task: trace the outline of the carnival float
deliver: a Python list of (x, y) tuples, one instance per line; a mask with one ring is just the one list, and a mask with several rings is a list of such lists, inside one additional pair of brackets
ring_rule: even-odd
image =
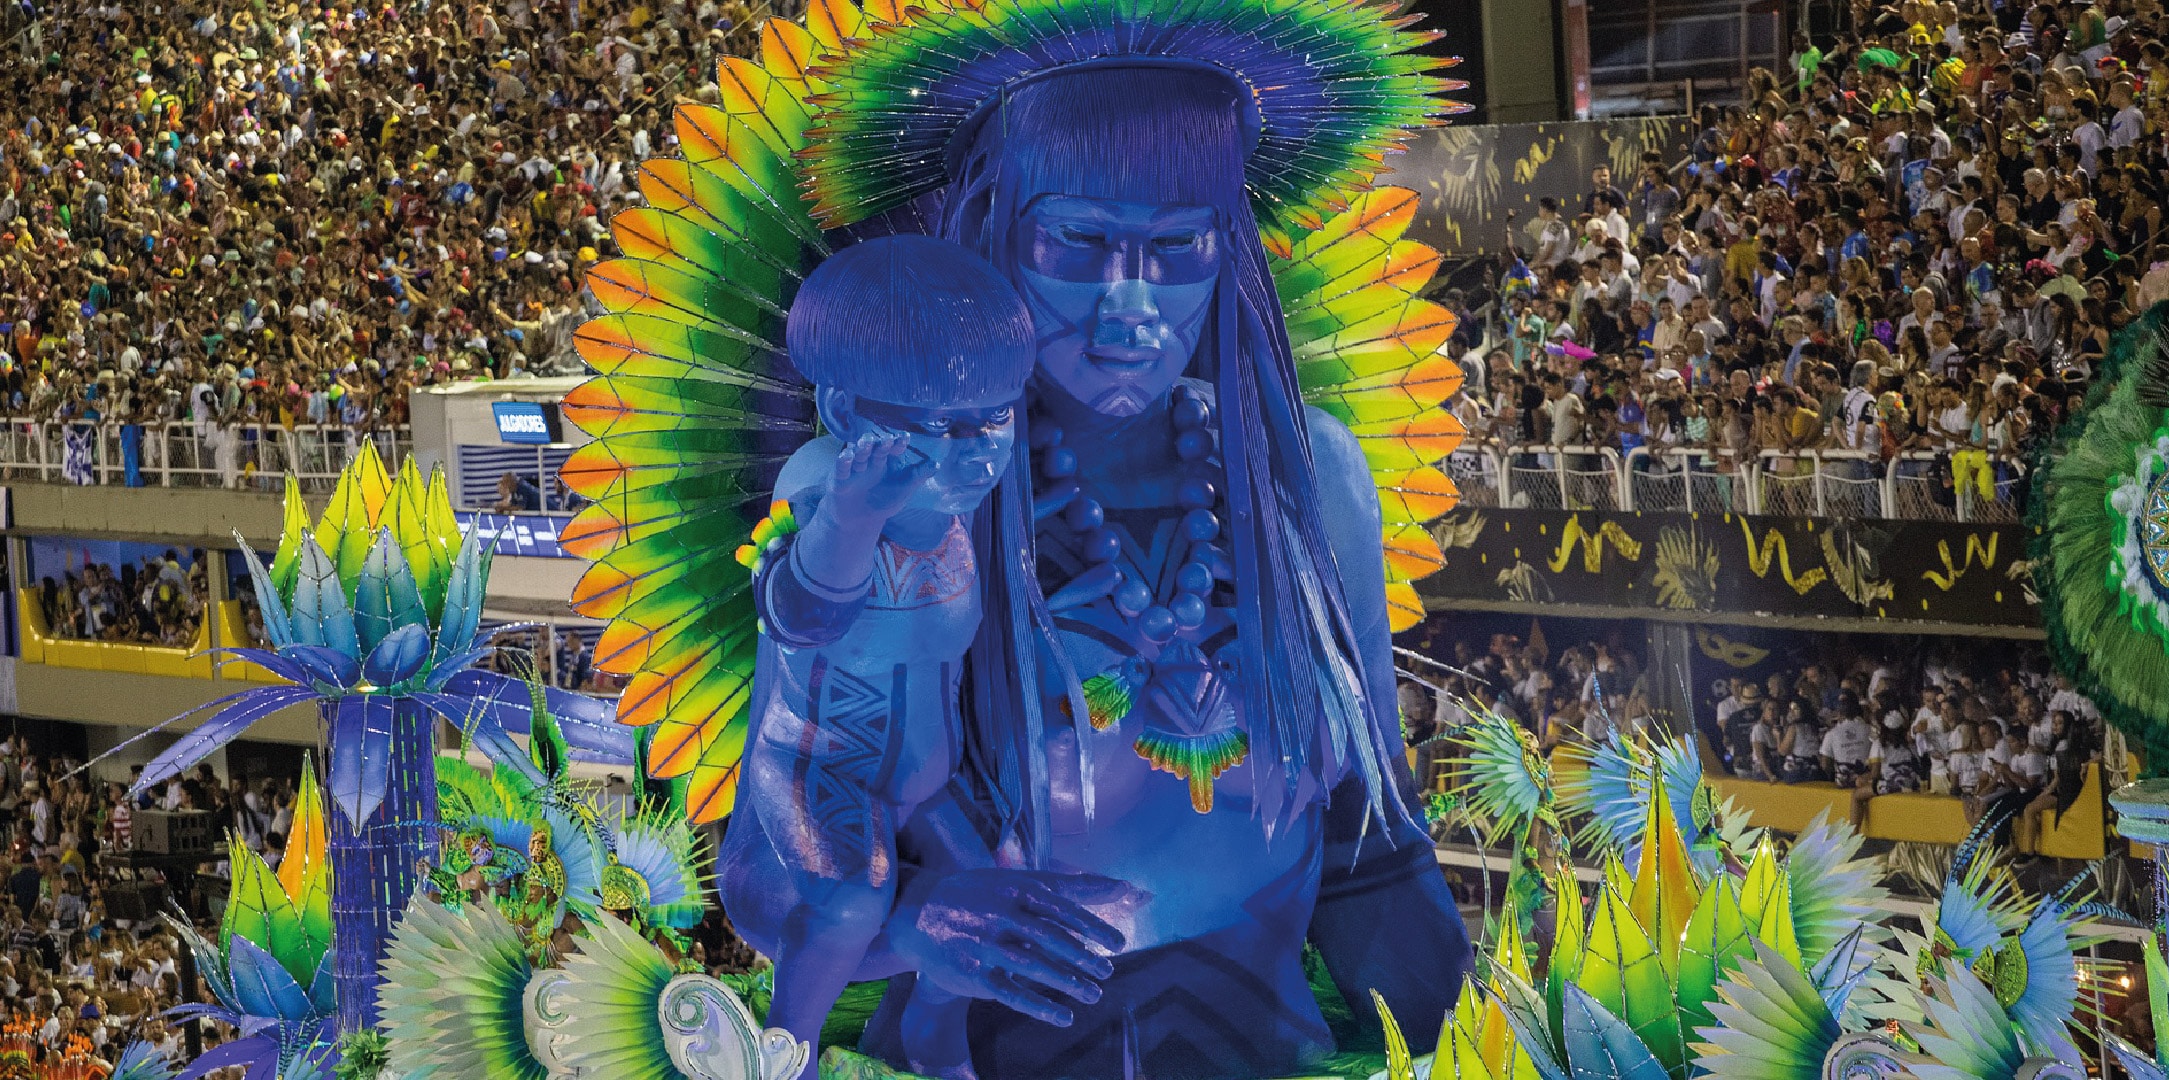
[[(882, 981), (861, 981), (812, 1042), (766, 1026), (773, 985), (764, 974), (721, 981), (692, 970), (683, 936), (719, 888), (752, 937), (738, 852), (716, 882), (695, 827), (738, 811), (764, 716), (762, 569), (786, 562), (805, 517), (778, 480), (828, 425), (783, 344), (797, 286), (831, 253), (873, 236), (915, 232), (976, 241), (999, 270), (1020, 259), (996, 213), (1069, 181), (1108, 195), (1113, 232), (1130, 185), (1182, 187), (1166, 163), (1127, 163), (1094, 142), (1164, 104), (1103, 98), (1088, 125), (1060, 93), (1154, 79), (1233, 107), (1219, 144), (1179, 148), (1178, 165), (1227, 182), (1196, 189), (1230, 254), (1194, 267), (1211, 333), (1173, 329), (1149, 350), (1175, 369), (1137, 408), (1179, 414), (1164, 443), (1185, 465), (1183, 556), (1144, 574), (1097, 537), (1137, 493), (1085, 485), (1084, 429), (1020, 407), (1020, 459), (969, 538), (995, 596), (976, 650), (1012, 631), (1058, 641), (1064, 611), (1104, 614), (1102, 666), (1050, 663), (1051, 697), (1016, 706), (1018, 731), (966, 724), (996, 866), (1040, 912), (1072, 909), (1054, 872), (1064, 840), (1138, 813), (1130, 834), (1090, 833), (1131, 856), (1217, 812), (1326, 863), (1328, 924), (1293, 925), (1257, 947), (1297, 978), (1255, 1008), (1374, 1024), (1382, 1048), (1307, 1055), (1289, 1069), (1245, 1073), (1241, 1033), (1206, 1029), (1253, 1006), (1204, 994), (1180, 1016), (1137, 990), (1132, 1012), (1049, 1051), (1120, 1062), (1120, 1074), (1498, 1080), (1878, 1077), (2025, 1080), (2088, 1075), (2073, 1027), (2105, 971), (2083, 956), (2109, 909), (2085, 872), (2041, 896), (2022, 890), (1982, 823), (1956, 852), (1936, 901), (1915, 925), (1889, 915), (1884, 868), (1845, 822), (1823, 820), (1788, 841), (1754, 828), (1712, 792), (1690, 742), (1617, 736), (1545, 757), (1517, 723), (1475, 707), (1452, 738), (1465, 762), (1455, 789), (1423, 806), (1400, 787), (1393, 723), (1364, 701), (1390, 677), (1389, 636), (1423, 617), (1412, 583), (1444, 560), (1426, 526), (1454, 504), (1439, 464), (1463, 433), (1442, 407), (1462, 376), (1440, 351), (1453, 322), (1422, 297), (1439, 255), (1406, 237), (1416, 194), (1372, 183), (1400, 139), (1454, 109), (1421, 34), (1385, 5), (1321, 0), (987, 0), (977, 3), (816, 0), (803, 19), (765, 22), (755, 57), (724, 60), (713, 102), (676, 108), (678, 156), (644, 163), (638, 205), (612, 221), (618, 251), (587, 280), (604, 312), (576, 335), (595, 377), (564, 400), (564, 416), (591, 436), (562, 474), (588, 503), (562, 541), (592, 564), (571, 602), (608, 624), (595, 664), (631, 680), (616, 708), (487, 667), (501, 651), (481, 620), (492, 538), (458, 530), (442, 480), (361, 452), (313, 526), (290, 485), (285, 531), (268, 566), (244, 548), (273, 647), (232, 651), (286, 682), (232, 696), (145, 772), (144, 786), (173, 776), (277, 709), (312, 703), (322, 715), (323, 786), (308, 773), (290, 852), (276, 871), (235, 843), (234, 893), (213, 939), (178, 924), (215, 999), (182, 1008), (237, 1035), (179, 1072), (183, 1080), (239, 1065), (250, 1080), (334, 1076), (452, 1079), (908, 1077), (878, 1034)], [(2037, 579), (2060, 658), (2119, 725), (2149, 740), (2169, 716), (2169, 372), (2157, 310), (2121, 339), (2108, 377), (2039, 477)], [(1505, 845), (1504, 889), (1469, 936), (1435, 871), (1425, 817)], [(1129, 265), (1172, 255), (1161, 245), (1073, 273), (1026, 277), (1035, 321), (1125, 298), (1180, 300)], [(1155, 695), (1182, 664), (1234, 705), (1194, 720), (1246, 728), (1155, 728)], [(1042, 744), (1058, 728), (1085, 797), (1082, 824), (1054, 825)], [(2116, 796), (2129, 838), (2169, 842), (2169, 799), (2149, 780)], [(1015, 636), (964, 690), (982, 708), (1038, 663)], [(572, 775), (581, 757), (629, 767), (669, 785), (611, 798)], [(1059, 587), (1032, 586), (1034, 543), (1111, 551), (1066, 567)], [(1092, 769), (1166, 787), (1091, 811)], [(2153, 939), (2143, 954), (2158, 1031), (2169, 1026), (2169, 972)], [(1361, 504), (1361, 542), (1318, 521), (1329, 495)], [(2160, 1077), (2169, 1062), (2112, 1040), (2106, 1051), (2135, 1076)], [(0, 1035), (0, 1076), (32, 1075), (19, 1029)], [(1207, 627), (1231, 628), (1227, 666), (1207, 664)], [(466, 753), (439, 753), (436, 719), (460, 728)], [(1152, 940), (1154, 909), (1138, 900), (1124, 927)], [(1189, 1071), (1162, 1067), (1183, 1044), (1210, 1048)], [(919, 971), (905, 963), (883, 977), (901, 1002)], [(163, 1075), (135, 1050), (114, 1076)], [(1399, 889), (1365, 902), (1347, 875)], [(1291, 721), (1283, 693), (1325, 716)]]

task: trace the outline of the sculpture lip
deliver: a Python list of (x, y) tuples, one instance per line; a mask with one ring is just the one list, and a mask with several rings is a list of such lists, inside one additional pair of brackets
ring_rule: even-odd
[(1107, 369), (1121, 371), (1145, 367), (1157, 362), (1161, 356), (1162, 350), (1158, 348), (1114, 345), (1093, 345), (1085, 350), (1085, 355), (1094, 365)]

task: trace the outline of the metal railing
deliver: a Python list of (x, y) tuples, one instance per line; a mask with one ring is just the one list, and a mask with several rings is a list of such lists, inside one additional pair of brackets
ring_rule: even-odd
[[(1638, 447), (1624, 454), (1612, 447), (1519, 445), (1469, 440), (1441, 465), (1460, 490), (1462, 506), (1507, 508), (1763, 514), (1775, 516), (1925, 520), (1996, 523), (2019, 520), (2026, 468), (2017, 458), (1999, 454), (1954, 461), (1951, 455), (1911, 451), (1885, 462), (1868, 450), (1767, 450), (1741, 461), (1730, 450)], [(136, 486), (241, 488), (276, 491), (290, 471), (308, 492), (328, 491), (363, 441), (373, 442), (389, 463), (411, 451), (411, 431), (405, 427), (363, 433), (339, 426), (209, 425), (181, 422), (136, 425), (0, 418), (0, 478), (117, 485), (130, 484), (131, 443)]]
[(291, 472), (307, 491), (330, 491), (341, 469), (365, 441), (373, 443), (388, 462), (395, 462), (411, 451), (411, 431), (406, 426), (367, 433), (339, 426), (248, 424), (213, 425), (184, 422), (130, 424), (0, 418), (0, 478), (66, 483), (168, 487), (216, 487), (276, 491)]
[(1748, 489), (1755, 475), (1753, 468), (1743, 468), (1731, 450), (1706, 451), (1695, 449), (1637, 447), (1626, 455), (1624, 462), (1627, 506), (1638, 511), (1720, 513), (1742, 511), (1754, 501)]
[(1932, 452), (1904, 453), (1886, 462), (1870, 450), (1768, 450), (1742, 461), (1731, 450), (1638, 447), (1624, 454), (1613, 448), (1586, 446), (1506, 445), (1472, 440), (1458, 449), (1442, 466), (1461, 491), (1461, 505), (1476, 507), (1748, 514), (1820, 518), (1932, 520), (1995, 523), (2018, 521), (2026, 482), (2025, 464), (2009, 455), (1974, 456), (1970, 461)]

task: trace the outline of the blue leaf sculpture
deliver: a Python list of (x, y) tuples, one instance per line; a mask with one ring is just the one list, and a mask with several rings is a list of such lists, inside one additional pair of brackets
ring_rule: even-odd
[(361, 655), (353, 614), (335, 564), (311, 536), (303, 540), (298, 568), (292, 615), (295, 639), (298, 643), (331, 648), (356, 659)]
[(336, 1012), (337, 1006), (335, 968), (336, 946), (324, 952), (307, 992), (310, 1000), (318, 1013), (328, 1015)]
[(176, 1080), (197, 1080), (225, 1068), (238, 1066), (246, 1068), (245, 1080), (259, 1080), (260, 1075), (266, 1079), (276, 1074), (280, 1056), (280, 1041), (273, 1035), (254, 1035), (222, 1044), (200, 1055)]
[(355, 588), (354, 615), (360, 653), (365, 655), (374, 650), (395, 626), (391, 612), (391, 569), (394, 564), (405, 567), (404, 557), (388, 528), (379, 530), (363, 561)]
[(396, 628), (376, 645), (362, 666), (362, 674), (370, 683), (381, 687), (398, 685), (405, 682), (420, 670), (430, 651), (430, 636), (425, 625), (409, 624)]
[(211, 704), (213, 708), (223, 707), (194, 730), (184, 735), (148, 765), (131, 790), (137, 795), (179, 774), (239, 735), (253, 722), (278, 710), (308, 699), (314, 694), (306, 688), (278, 687), (258, 687), (231, 695)]
[(272, 650), (240, 647), (223, 647), (209, 651), (210, 655), (253, 663), (290, 682), (304, 686), (314, 681), (314, 676), (302, 666)]
[(297, 644), (281, 653), (308, 673), (310, 682), (321, 684), (326, 692), (333, 693), (349, 690), (359, 684), (360, 666), (358, 658), (328, 647)]
[(395, 722), (395, 706), (392, 697), (379, 694), (356, 694), (336, 701), (331, 725), (329, 783), (332, 798), (359, 832), (383, 801), (387, 784)]
[[(547, 707), (558, 722), (561, 732), (569, 746), (605, 761), (629, 763), (633, 760), (634, 737), (631, 729), (617, 722), (613, 702), (551, 687), (545, 691)], [(510, 734), (527, 734), (533, 705), (526, 682), (498, 673), (470, 669), (457, 673), (443, 685), (444, 694), (470, 699), (477, 717), (488, 717)]]
[(230, 975), (236, 997), (246, 1013), (253, 1016), (293, 1020), (304, 1019), (314, 1014), (314, 1005), (307, 993), (275, 957), (246, 938), (234, 936), (227, 943)]
[(451, 571), (434, 656), (441, 660), (465, 651), (471, 647), (479, 627), (488, 572), (488, 555), (477, 527), (467, 533)]
[(1574, 1080), (1667, 1080), (1668, 1074), (1632, 1029), (1575, 984), (1564, 985), (1562, 1036)]
[(274, 646), (282, 647), (294, 643), (293, 630), (286, 607), (261, 560), (236, 530), (235, 537), (248, 568), (264, 623), (266, 633)]
[(448, 680), (498, 651), (499, 645), (490, 644), (436, 660), (430, 668), (429, 677), (423, 682), (422, 689), (431, 691), (440, 690)]

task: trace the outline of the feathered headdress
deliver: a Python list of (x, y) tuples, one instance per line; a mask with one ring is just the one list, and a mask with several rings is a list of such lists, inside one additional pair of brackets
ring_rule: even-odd
[(811, 72), (828, 87), (808, 99), (819, 111), (803, 157), (816, 216), (829, 227), (857, 223), (951, 182), (958, 154), (1007, 93), (1029, 82), (1083, 66), (1164, 65), (1223, 73), (1237, 87), (1254, 147), (1244, 173), (1262, 233), (1283, 242), (1291, 229), (1314, 229), (1373, 183), (1385, 156), (1437, 116), (1466, 109), (1437, 96), (1467, 85), (1428, 74), (1454, 61), (1416, 53), (1438, 34), (1413, 31), (1391, 5), (1351, 0), (990, 0), (982, 4), (936, 2), (907, 8), (878, 1), (865, 5), (870, 22), (848, 53), (830, 55)]

